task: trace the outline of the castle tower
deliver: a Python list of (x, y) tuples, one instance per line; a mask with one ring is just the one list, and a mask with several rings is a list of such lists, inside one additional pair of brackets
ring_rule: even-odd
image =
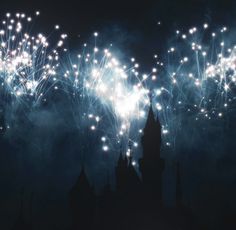
[(124, 157), (123, 158), (122, 151), (120, 151), (120, 155), (117, 163), (116, 170), (116, 183), (117, 191), (123, 193), (121, 192), (125, 192), (124, 190), (126, 189), (127, 185), (127, 174), (128, 164), (128, 160), (126, 156)]
[(89, 182), (85, 173), (84, 168), (82, 168), (81, 172), (74, 186), (71, 190), (69, 196), (69, 205), (71, 210), (72, 218), (72, 229), (74, 230), (81, 229), (88, 230), (92, 229), (92, 224), (94, 219), (95, 201), (95, 195), (93, 190), (89, 183)]
[(143, 184), (144, 190), (153, 202), (154, 203), (160, 204), (162, 200), (162, 173), (164, 169), (164, 160), (160, 157), (161, 139), (161, 126), (159, 120), (155, 118), (153, 110), (151, 104), (149, 111), (146, 123), (144, 130), (144, 133), (141, 139), (141, 143), (143, 148), (143, 156), (141, 160), (140, 158), (139, 164), (139, 168), (142, 175)]

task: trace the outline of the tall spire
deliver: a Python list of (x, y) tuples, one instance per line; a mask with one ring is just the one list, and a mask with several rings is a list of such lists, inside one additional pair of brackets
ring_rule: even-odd
[(164, 160), (160, 157), (161, 141), (161, 127), (160, 123), (158, 119), (156, 121), (152, 106), (152, 101), (150, 98), (150, 106), (144, 131), (141, 141), (143, 149), (143, 157), (139, 161), (139, 168), (142, 175), (143, 184), (147, 193), (148, 193), (147, 197), (153, 198), (149, 200), (152, 203), (161, 204), (162, 198), (162, 173), (164, 169)]
[(141, 139), (142, 144), (143, 148), (147, 151), (143, 151), (143, 155), (144, 159), (147, 153), (150, 157), (151, 154), (154, 158), (157, 158), (159, 154), (160, 156), (161, 138), (161, 126), (158, 118), (156, 121), (152, 106), (152, 104), (151, 103), (149, 110), (145, 127), (144, 128), (144, 133)]
[(152, 97), (150, 93), (149, 99), (150, 97), (149, 101), (150, 99), (150, 105), (147, 118), (146, 123), (144, 129), (144, 133), (146, 133), (151, 130), (155, 127), (156, 130), (160, 129), (161, 131), (161, 127), (160, 122), (157, 115), (156, 119), (155, 116), (153, 109), (152, 102)]
[(147, 128), (148, 130), (148, 127), (151, 127), (149, 126), (155, 123), (155, 118), (152, 106), (152, 96), (150, 92), (149, 97), (150, 105), (148, 114), (146, 124), (144, 129), (144, 133)]
[(89, 187), (90, 187), (88, 179), (86, 175), (84, 165), (82, 165), (82, 168), (76, 184), (80, 187), (83, 186), (85, 186), (82, 188)]
[(152, 108), (152, 104), (151, 103), (149, 110), (147, 118), (147, 120), (144, 130), (148, 129), (148, 128), (156, 122), (155, 120), (154, 113)]
[(120, 153), (117, 163), (116, 170), (116, 186), (118, 191), (123, 191), (127, 184), (127, 176), (126, 176), (128, 164), (127, 160), (127, 156), (123, 157), (122, 150), (121, 148)]
[(85, 172), (83, 165), (81, 171), (81, 172), (75, 184), (71, 190), (69, 196), (69, 205), (71, 210), (72, 218), (73, 224), (72, 222), (73, 229), (92, 229), (91, 225), (92, 223), (94, 213), (95, 203), (95, 195), (93, 189), (90, 185), (86, 175)]

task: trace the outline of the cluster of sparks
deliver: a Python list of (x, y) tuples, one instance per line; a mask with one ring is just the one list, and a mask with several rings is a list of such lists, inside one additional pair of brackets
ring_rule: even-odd
[[(97, 129), (101, 129), (101, 122), (105, 123), (110, 128), (110, 133), (108, 127), (101, 138), (102, 148), (105, 151), (118, 149), (116, 145), (126, 145), (126, 147), (131, 145), (136, 148), (138, 147), (137, 139), (139, 134), (142, 133), (142, 124), (145, 120), (147, 107), (150, 105), (149, 96), (149, 91), (145, 86), (147, 75), (141, 75), (138, 71), (139, 64), (132, 57), (130, 66), (122, 65), (116, 57), (112, 54), (110, 50), (106, 48), (101, 50), (97, 47), (95, 47), (89, 52), (92, 49), (87, 48), (87, 44), (83, 44), (85, 48), (82, 53), (77, 55), (77, 61), (70, 64), (69, 68), (66, 69), (63, 74), (64, 82), (72, 86), (74, 92), (82, 98), (86, 98), (87, 107), (92, 108), (86, 114), (90, 124), (91, 131), (96, 131)], [(139, 130), (138, 135), (133, 129), (133, 125)], [(104, 110), (99, 115), (100, 107)], [(115, 140), (116, 146), (115, 144), (110, 142), (110, 140)], [(94, 37), (98, 37), (98, 33), (94, 33)], [(126, 152), (130, 151), (129, 147)]]
[[(225, 111), (235, 99), (234, 94), (236, 79), (236, 47), (230, 48), (226, 47), (224, 40), (219, 41), (228, 30), (225, 26), (217, 33), (211, 33), (211, 45), (203, 45), (202, 38), (199, 34), (203, 34), (202, 30), (209, 33), (209, 26), (205, 23), (200, 29), (195, 27), (184, 33), (176, 30), (176, 44), (170, 47), (167, 53), (167, 60), (162, 62), (158, 60), (158, 55), (154, 56), (158, 65), (148, 74), (139, 74), (139, 65), (133, 57), (129, 65), (123, 65), (109, 49), (101, 49), (95, 45), (92, 49), (85, 43), (83, 51), (70, 61), (69, 65), (61, 62), (58, 50), (68, 51), (63, 47), (67, 34), (62, 34), (54, 47), (50, 48), (47, 37), (40, 33), (32, 36), (27, 31), (31, 22), (32, 18), (20, 13), (12, 15), (8, 13), (2, 23), (2, 29), (0, 29), (0, 69), (1, 91), (13, 98), (20, 101), (27, 97), (32, 98), (33, 104), (39, 103), (50, 89), (59, 90), (57, 83), (61, 83), (64, 89), (69, 86), (71, 95), (78, 95), (81, 101), (86, 101), (88, 109), (83, 114), (87, 120), (91, 131), (102, 130), (101, 140), (102, 144), (102, 150), (106, 152), (116, 150), (118, 145), (123, 145), (129, 155), (132, 147), (137, 148), (150, 104), (150, 97), (163, 126), (162, 131), (167, 146), (171, 146), (171, 138), (177, 125), (174, 117), (178, 114), (194, 112), (194, 120), (219, 118), (223, 116)], [(148, 89), (147, 85), (152, 85), (152, 92)], [(84, 110), (81, 103), (74, 106), (82, 106), (78, 109)], [(95, 41), (98, 33), (94, 33)], [(54, 27), (59, 30), (59, 25)], [(40, 12), (36, 12), (37, 17)]]
[[(58, 52), (56, 48), (61, 46), (67, 35), (62, 34), (57, 46), (49, 52), (48, 50), (49, 44), (46, 37), (41, 32), (33, 36), (27, 32), (31, 26), (32, 18), (27, 16), (23, 13), (16, 13), (14, 16), (7, 12), (6, 19), (2, 21), (2, 26), (0, 30), (0, 74), (1, 84), (8, 93), (19, 99), (26, 96), (34, 97), (34, 101), (36, 104), (45, 92), (46, 86), (50, 80), (55, 81), (56, 70), (59, 65), (58, 60), (59, 59)], [(36, 12), (36, 16), (38, 16), (40, 12)]]
[(167, 59), (165, 65), (161, 62), (157, 61), (157, 63), (163, 70), (158, 82), (156, 83), (161, 86), (155, 88), (154, 93), (156, 104), (156, 108), (159, 112), (162, 122), (163, 127), (162, 132), (164, 136), (169, 136), (166, 140), (166, 145), (170, 146), (173, 139), (173, 135), (181, 126), (178, 121), (179, 116), (182, 120), (187, 119), (188, 115), (195, 121), (207, 122), (210, 120), (214, 120), (222, 118), (229, 111), (234, 109), (235, 102), (236, 70), (236, 47), (231, 44), (226, 45), (228, 28), (224, 26), (213, 33), (208, 24), (204, 23), (201, 27), (193, 27), (184, 32), (176, 29), (176, 38), (172, 45), (167, 52)]

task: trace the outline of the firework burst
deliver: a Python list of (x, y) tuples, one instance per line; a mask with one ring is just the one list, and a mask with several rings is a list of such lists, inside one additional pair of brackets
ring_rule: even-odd
[[(84, 44), (83, 52), (77, 55), (76, 61), (70, 61), (69, 65), (64, 72), (64, 85), (69, 85), (75, 97), (76, 94), (80, 102), (76, 105), (87, 112), (82, 115), (86, 117), (90, 126), (90, 130), (94, 132), (97, 130), (102, 131), (101, 137), (102, 147), (102, 151), (114, 151), (122, 145), (125, 150), (129, 150), (129, 146), (138, 147), (137, 141), (141, 132), (137, 131), (141, 129), (146, 117), (146, 111), (149, 104), (149, 91), (145, 86), (148, 75), (141, 75), (138, 71), (139, 64), (132, 57), (130, 64), (126, 65), (122, 65), (118, 58), (108, 49), (101, 49), (95, 46), (91, 49), (87, 44)], [(86, 105), (82, 105), (81, 101), (86, 101)], [(97, 32), (93, 35), (97, 37)]]
[[(63, 46), (63, 41), (66, 37), (66, 35), (62, 35), (55, 49), (51, 49), (48, 51), (49, 47), (49, 43), (46, 36), (41, 33), (34, 35), (30, 34), (30, 30), (33, 19), (22, 13), (17, 13), (14, 15), (7, 13), (5, 18), (2, 22), (2, 27), (0, 30), (0, 77), (2, 86), (6, 91), (7, 94), (12, 95), (20, 101), (23, 97), (30, 96), (35, 104), (42, 98), (50, 81), (56, 81), (56, 70), (58, 66), (58, 60), (59, 58), (57, 48)], [(36, 16), (38, 16), (40, 12), (36, 12)]]
[[(183, 123), (187, 124), (187, 120), (194, 122), (200, 121), (206, 126), (210, 120), (221, 119), (228, 111), (233, 109), (235, 102), (236, 65), (236, 48), (224, 38), (228, 31), (227, 27), (223, 27), (217, 32), (212, 32), (207, 23), (198, 28), (194, 26), (185, 32), (176, 31), (176, 39), (171, 44), (167, 52), (167, 57), (160, 62), (157, 55), (154, 56), (157, 64), (148, 74), (139, 73), (139, 65), (133, 57), (129, 63), (120, 61), (111, 49), (97, 47), (98, 32), (94, 32), (95, 46), (84, 44), (81, 53), (73, 57), (65, 51), (63, 60), (59, 56), (60, 50), (67, 51), (64, 47), (67, 34), (61, 34), (53, 48), (49, 48), (48, 38), (40, 32), (33, 36), (29, 31), (32, 18), (18, 13), (12, 16), (8, 12), (0, 30), (0, 69), (1, 93), (13, 96), (16, 101), (24, 102), (30, 98), (34, 105), (42, 100), (50, 89), (67, 91), (72, 104), (72, 110), (79, 110), (78, 126), (82, 127), (86, 124), (91, 132), (99, 133), (102, 151), (117, 151), (121, 146), (129, 155), (132, 147), (137, 147), (150, 103), (150, 97), (163, 126), (162, 130), (165, 146), (172, 146), (179, 130), (183, 127)], [(59, 26), (54, 26), (57, 31)], [(36, 12), (37, 17), (40, 12)]]
[[(206, 22), (201, 28), (194, 27), (190, 28), (186, 33), (181, 33), (178, 29), (176, 32), (176, 40), (171, 45), (167, 52), (167, 60), (165, 65), (159, 62), (157, 63), (163, 70), (158, 82), (158, 86), (154, 91), (155, 105), (161, 119), (163, 126), (163, 137), (165, 135), (166, 145), (172, 145), (178, 132), (183, 126), (190, 118), (192, 120), (192, 124), (200, 120), (202, 125), (206, 127), (211, 120), (221, 119), (229, 110), (229, 108), (233, 109), (233, 105), (235, 100), (235, 69), (236, 65), (235, 53), (235, 49), (234, 45), (230, 44), (228, 40), (228, 28), (224, 27), (213, 33)], [(226, 47), (226, 40), (228, 45)]]

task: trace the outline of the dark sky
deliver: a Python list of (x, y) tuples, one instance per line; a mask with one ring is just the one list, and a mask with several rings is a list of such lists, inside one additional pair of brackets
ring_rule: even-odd
[[(83, 1), (79, 0), (57, 1), (47, 1), (43, 0), (39, 1), (33, 1), (29, 0), (22, 1), (2, 0), (0, 13), (19, 11), (23, 11), (30, 14), (39, 9), (41, 12), (40, 25), (43, 30), (49, 29), (53, 25), (58, 23), (62, 26), (62, 30), (68, 33), (71, 37), (70, 46), (77, 46), (88, 39), (91, 34), (95, 31), (101, 32), (103, 41), (107, 42), (111, 42), (123, 48), (128, 48), (129, 54), (141, 59), (143, 56), (147, 57), (158, 51), (163, 51), (166, 45), (166, 41), (177, 27), (184, 28), (207, 21), (220, 25), (227, 24), (231, 25), (235, 23), (236, 14), (235, 9), (235, 1), (231, 0), (226, 1), (218, 0), (179, 0), (173, 1), (169, 0), (145, 1), (124, 1), (126, 0), (112, 1), (103, 0), (101, 1)], [(162, 21), (162, 26), (157, 26), (158, 21)]]

